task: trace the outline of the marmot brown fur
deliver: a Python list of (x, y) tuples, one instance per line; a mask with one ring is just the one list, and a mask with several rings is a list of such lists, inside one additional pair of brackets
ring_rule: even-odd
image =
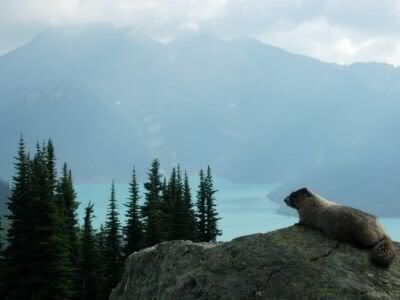
[(287, 205), (297, 210), (299, 215), (299, 225), (303, 225), (310, 228), (320, 230), (330, 237), (340, 240), (356, 243), (364, 247), (371, 248), (371, 260), (375, 265), (383, 267), (388, 267), (396, 256), (396, 252), (390, 238), (385, 232), (382, 226), (377, 220), (375, 216), (354, 208), (340, 205), (322, 198), (322, 197), (306, 188), (303, 188), (292, 193), (284, 200)]

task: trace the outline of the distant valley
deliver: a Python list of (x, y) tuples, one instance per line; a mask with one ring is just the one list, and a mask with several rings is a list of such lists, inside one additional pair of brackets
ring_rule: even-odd
[(219, 177), (238, 182), (271, 183), (288, 183), (282, 193), (300, 185), (307, 185), (339, 201), (344, 199), (383, 215), (391, 214), (400, 215), (397, 192), (400, 181), (400, 121), (400, 69), (382, 64), (357, 64), (346, 66), (324, 63), (314, 59), (298, 55), (248, 39), (226, 41), (213, 36), (199, 35), (183, 37), (165, 45), (145, 38), (129, 36), (126, 32), (106, 27), (93, 27), (85, 30), (57, 29), (46, 31), (24, 46), (0, 57), (0, 136), (2, 143), (0, 150), (0, 178), (9, 180), (13, 171), (13, 160), (19, 135), (23, 133), (28, 145), (52, 137), (56, 143), (59, 162), (68, 161), (78, 182), (109, 182), (112, 178), (127, 183), (133, 163), (143, 175), (152, 158), (157, 157), (166, 168), (179, 162), (188, 167), (190, 173), (210, 163)]

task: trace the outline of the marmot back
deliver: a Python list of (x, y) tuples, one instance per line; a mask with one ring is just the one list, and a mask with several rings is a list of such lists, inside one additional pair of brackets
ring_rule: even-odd
[(336, 239), (356, 243), (367, 248), (372, 248), (371, 253), (371, 259), (374, 264), (381, 267), (388, 267), (396, 256), (396, 252), (391, 240), (384, 230), (382, 226), (377, 220), (375, 216), (354, 208), (343, 206), (327, 200), (306, 188), (303, 188), (292, 193), (284, 200), (287, 205), (297, 210), (299, 215), (299, 224), (315, 229), (320, 230), (329, 236)]

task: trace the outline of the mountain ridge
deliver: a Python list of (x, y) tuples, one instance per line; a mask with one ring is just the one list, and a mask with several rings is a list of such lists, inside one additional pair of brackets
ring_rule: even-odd
[[(12, 158), (15, 154), (18, 136), (23, 132), (30, 144), (52, 137), (59, 146), (60, 161), (69, 161), (78, 181), (95, 181), (102, 179), (129, 180), (130, 164), (136, 164), (139, 174), (144, 174), (152, 158), (157, 157), (167, 166), (181, 163), (188, 167), (189, 172), (211, 164), (218, 176), (241, 182), (287, 182), (309, 177), (307, 173), (314, 172), (307, 185), (314, 185), (319, 171), (328, 170), (336, 176), (350, 176), (347, 171), (341, 172), (340, 167), (356, 169), (350, 178), (363, 176), (364, 169), (373, 170), (385, 165), (400, 166), (400, 142), (397, 137), (400, 126), (397, 121), (400, 110), (400, 69), (381, 64), (358, 64), (342, 66), (291, 53), (255, 40), (242, 39), (229, 41), (209, 36), (193, 36), (175, 40), (166, 44), (139, 37), (131, 38), (125, 31), (92, 27), (89, 31), (64, 35), (56, 30), (49, 35), (45, 33), (26, 46), (0, 57), (0, 137), (7, 142), (0, 152), (0, 159), (7, 164), (0, 172), (0, 177), (10, 178), (12, 171)], [(396, 199), (392, 177), (399, 178), (390, 167), (378, 182), (366, 181), (375, 199)], [(356, 198), (360, 201), (365, 182), (349, 188), (334, 180), (330, 183), (330, 190), (336, 190), (350, 198)], [(50, 110), (49, 106), (59, 113), (56, 117)], [(382, 181), (388, 183), (382, 193)]]

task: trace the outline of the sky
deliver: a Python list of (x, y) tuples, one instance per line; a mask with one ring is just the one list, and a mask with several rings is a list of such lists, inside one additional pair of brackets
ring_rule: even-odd
[(135, 35), (145, 35), (161, 41), (168, 41), (179, 36), (194, 33), (210, 33), (226, 38), (249, 37), (256, 38), (265, 43), (280, 47), (291, 52), (307, 55), (325, 61), (346, 64), (357, 62), (383, 62), (400, 66), (400, 0), (11, 0), (0, 0), (0, 55), (5, 53), (27, 42), (40, 32), (50, 27), (66, 27), (100, 23), (128, 29)]

